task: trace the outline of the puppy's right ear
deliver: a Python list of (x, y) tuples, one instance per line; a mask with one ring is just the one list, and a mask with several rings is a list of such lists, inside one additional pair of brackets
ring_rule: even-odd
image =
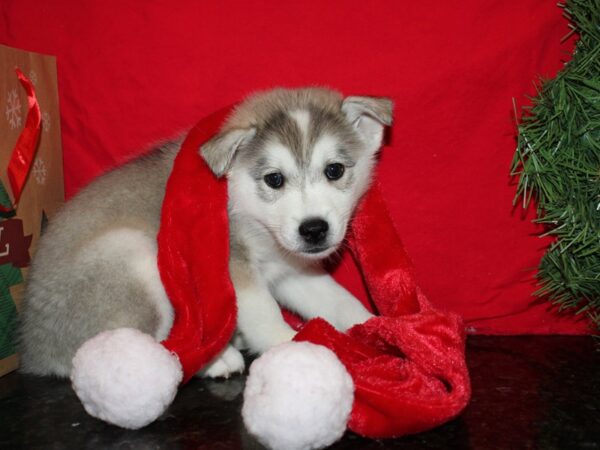
[(368, 151), (373, 153), (377, 151), (381, 145), (385, 125), (391, 125), (392, 119), (393, 102), (389, 98), (358, 96), (349, 96), (344, 99), (341, 108), (346, 117), (356, 130), (367, 145)]
[(257, 132), (253, 127), (246, 129), (234, 129), (224, 132), (218, 134), (201, 146), (200, 153), (213, 172), (217, 177), (221, 177), (226, 173), (230, 166), (234, 156), (238, 149), (251, 140)]

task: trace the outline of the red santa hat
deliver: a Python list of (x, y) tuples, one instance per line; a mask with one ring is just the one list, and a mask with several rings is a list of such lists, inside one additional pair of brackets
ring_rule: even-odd
[[(267, 445), (274, 448), (315, 448), (327, 445), (338, 439), (347, 428), (363, 436), (378, 438), (394, 437), (424, 431), (454, 418), (464, 409), (470, 398), (470, 385), (465, 359), (465, 335), (462, 320), (456, 315), (435, 310), (416, 284), (413, 269), (389, 215), (378, 186), (374, 184), (361, 201), (349, 230), (349, 246), (379, 315), (341, 334), (321, 318), (305, 323), (292, 342), (270, 350), (253, 363), (247, 383), (243, 413), (247, 428)], [(198, 153), (200, 146), (217, 133), (232, 110), (227, 107), (202, 120), (188, 134), (176, 159), (166, 190), (158, 239), (158, 262), (162, 280), (175, 312), (174, 324), (168, 338), (160, 344), (137, 330), (111, 330), (92, 338), (81, 347), (73, 361), (72, 383), (88, 413), (125, 428), (139, 428), (155, 420), (171, 403), (181, 382), (186, 382), (224, 349), (232, 337), (236, 323), (236, 299), (228, 270), (229, 254), (226, 180), (216, 178)]]

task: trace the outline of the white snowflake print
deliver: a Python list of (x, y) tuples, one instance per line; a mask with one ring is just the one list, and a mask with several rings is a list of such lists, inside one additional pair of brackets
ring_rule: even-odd
[(33, 169), (32, 167), (32, 172), (36, 181), (39, 185), (43, 185), (46, 183), (47, 175), (47, 171), (46, 166), (42, 158), (37, 158), (34, 162)]
[(42, 113), (42, 119), (41, 123), (42, 129), (45, 132), (49, 132), (51, 128), (51, 124), (50, 115), (47, 111)]
[(5, 112), (7, 121), (8, 121), (12, 129), (20, 128), (22, 122), (21, 113), (22, 105), (16, 89), (11, 89), (13, 90), (8, 91)]
[(30, 70), (29, 75), (28, 77), (32, 84), (37, 85), (38, 79), (37, 73), (34, 69)]

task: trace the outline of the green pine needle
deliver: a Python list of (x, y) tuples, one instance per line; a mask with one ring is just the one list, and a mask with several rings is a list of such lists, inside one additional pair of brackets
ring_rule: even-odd
[(561, 4), (579, 38), (572, 58), (553, 80), (543, 82), (537, 96), (532, 99), (532, 107), (526, 108), (520, 124), (517, 149), (514, 158), (511, 173), (519, 178), (515, 203), (521, 198), (526, 208), (533, 199), (537, 207), (538, 222), (547, 228), (545, 235), (555, 236), (556, 240), (547, 251), (541, 261), (538, 274), (540, 286), (536, 294), (547, 298), (561, 310), (569, 310), (576, 314), (587, 314), (600, 331), (600, 0), (568, 0), (566, 4)]

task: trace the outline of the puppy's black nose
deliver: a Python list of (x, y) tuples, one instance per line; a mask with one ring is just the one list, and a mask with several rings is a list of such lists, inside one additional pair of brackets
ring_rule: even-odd
[(306, 220), (300, 224), (299, 229), (299, 233), (306, 242), (310, 244), (317, 244), (321, 243), (325, 240), (329, 227), (328, 223), (324, 220), (319, 218), (314, 218)]

